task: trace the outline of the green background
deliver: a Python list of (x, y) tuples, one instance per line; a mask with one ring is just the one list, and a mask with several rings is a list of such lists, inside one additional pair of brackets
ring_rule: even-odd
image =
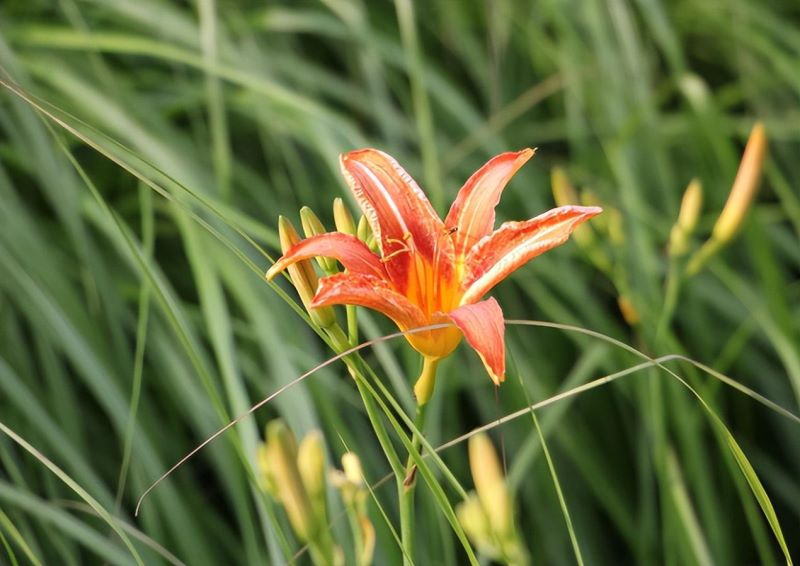
[[(344, 367), (334, 364), (283, 394), (178, 470), (145, 501), (140, 517), (131, 517), (136, 500), (154, 479), (227, 420), (332, 354), (261, 276), (270, 263), (253, 242), (275, 255), (277, 217), (311, 205), (330, 227), (332, 198), (347, 194), (336, 163), (339, 152), (372, 145), (393, 154), (422, 185), (443, 214), (463, 181), (490, 157), (503, 151), (538, 146), (537, 156), (511, 181), (498, 210), (499, 221), (527, 219), (553, 206), (549, 170), (557, 165), (622, 218), (622, 238), (611, 238), (599, 223), (594, 236), (613, 268), (603, 271), (574, 240), (520, 270), (494, 291), (508, 318), (551, 320), (601, 332), (653, 356), (677, 352), (703, 362), (797, 414), (800, 395), (800, 4), (791, 0), (595, 0), (384, 2), (337, 0), (274, 3), (224, 0), (4, 0), (0, 10), (0, 189), (0, 423), (0, 563), (134, 563), (133, 554), (97, 511), (117, 516), (145, 564), (176, 558), (189, 564), (285, 563), (298, 546), (280, 509), (262, 496), (253, 481), (254, 449), (266, 421), (282, 415), (299, 436), (316, 427), (323, 429), (332, 466), (347, 446), (358, 453), (372, 482), (389, 471)], [(725, 439), (692, 394), (666, 373), (650, 368), (537, 411), (585, 564), (779, 564), (786, 560)], [(426, 432), (435, 446), (532, 403), (642, 361), (602, 339), (553, 328), (510, 326), (507, 331), (509, 379), (496, 393), (475, 354), (463, 346), (443, 365)], [(659, 333), (668, 263), (665, 246), (687, 182), (697, 177), (706, 197), (695, 243), (705, 240), (727, 197), (747, 134), (756, 120), (764, 121), (770, 144), (762, 189), (737, 240), (684, 285), (668, 330)], [(689, 365), (669, 365), (695, 387), (737, 438), (772, 501), (790, 552), (800, 558), (800, 426)], [(492, 437), (504, 450), (520, 526), (535, 564), (575, 564), (576, 557), (535, 427), (528, 416), (493, 429)], [(418, 564), (462, 564), (466, 556), (425, 485), (418, 489)], [(404, 407), (412, 409), (410, 386), (419, 369), (417, 355), (400, 339), (365, 354)], [(370, 507), (378, 535), (377, 564), (398, 564), (402, 556), (375, 502)], [(441, 453), (463, 486), (471, 487), (464, 442)], [(382, 316), (361, 313), (361, 335), (372, 339), (394, 329)], [(374, 494), (396, 524), (396, 500), (390, 482)], [(639, 324), (627, 325), (616, 304), (622, 292), (639, 312)], [(346, 546), (346, 520), (332, 526)], [(14, 433), (41, 453), (33, 456)]]

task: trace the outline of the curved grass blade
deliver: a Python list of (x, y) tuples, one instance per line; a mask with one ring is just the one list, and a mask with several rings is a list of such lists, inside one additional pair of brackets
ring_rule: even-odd
[(0, 511), (0, 537), (6, 549), (14, 564), (17, 564), (13, 551), (2, 532), (4, 529), (16, 544), (22, 551), (31, 564), (35, 566), (41, 566), (41, 562), (35, 554), (11, 520), (1, 508)]
[(117, 519), (113, 517), (87, 492), (60, 468), (2, 422), (0, 422), (0, 431), (29, 453), (52, 472), (55, 476), (64, 483), (93, 509), (103, 521), (107, 523), (121, 539), (135, 561), (140, 566), (144, 566), (142, 559), (133, 544), (119, 524)]

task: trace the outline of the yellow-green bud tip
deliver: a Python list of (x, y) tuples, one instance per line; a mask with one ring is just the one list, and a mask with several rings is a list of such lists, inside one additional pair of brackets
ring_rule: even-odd
[[(318, 285), (318, 277), (310, 260), (301, 260), (285, 266), (280, 260), (267, 271), (266, 276), (269, 281), (285, 268), (289, 273), (290, 278), (304, 306), (312, 319), (322, 328), (328, 328), (336, 323), (336, 317), (332, 307), (324, 307), (314, 308), (310, 306), (316, 293)], [(292, 247), (300, 241), (300, 237), (293, 225), (287, 218), (279, 215), (278, 228), (281, 247), (284, 254)]]
[(342, 457), (342, 464), (344, 473), (347, 481), (354, 485), (361, 485), (363, 482), (363, 470), (361, 466), (360, 460), (356, 454), (352, 452), (347, 452)]
[(470, 438), (468, 447), (470, 467), (477, 494), (492, 530), (501, 535), (513, 532), (513, 515), (512, 504), (500, 462), (488, 435), (481, 433)]
[(701, 212), (703, 196), (701, 183), (697, 179), (693, 179), (687, 187), (682, 198), (681, 205), (678, 218), (671, 231), (669, 245), (669, 252), (672, 257), (683, 255), (687, 251), (689, 238), (696, 226)]
[(573, 205), (578, 202), (578, 197), (574, 188), (571, 184), (564, 170), (558, 167), (554, 167), (551, 172), (551, 182), (553, 195), (556, 205), (560, 206)]
[(764, 126), (761, 122), (757, 122), (752, 129), (741, 160), (739, 168), (727, 201), (712, 231), (712, 236), (721, 243), (725, 243), (731, 240), (739, 230), (750, 207), (758, 188), (762, 167), (766, 152), (767, 142)]
[[(326, 228), (314, 211), (309, 206), (303, 206), (300, 211), (301, 222), (304, 233), (307, 238), (326, 233)], [(331, 274), (338, 272), (336, 261), (334, 259), (320, 256), (316, 258), (317, 263), (326, 273)]]
[(325, 449), (321, 433), (317, 429), (306, 435), (300, 444), (298, 450), (298, 468), (304, 485), (309, 495), (313, 499), (319, 499), (321, 495), (324, 499), (325, 487)]
[(333, 215), (336, 228), (338, 232), (355, 236), (357, 233), (357, 229), (353, 218), (342, 198), (338, 197), (334, 199), (333, 206)]
[(313, 515), (308, 495), (301, 480), (297, 462), (298, 454), (296, 440), (294, 435), (284, 422), (278, 419), (268, 423), (266, 430), (266, 459), (277, 489), (277, 497), (283, 505), (290, 522), (293, 528), (300, 539), (307, 541), (313, 525)]

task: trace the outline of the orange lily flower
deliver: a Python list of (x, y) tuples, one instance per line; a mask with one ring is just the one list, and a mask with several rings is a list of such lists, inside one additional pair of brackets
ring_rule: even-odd
[[(461, 189), (446, 218), (442, 221), (414, 180), (387, 154), (372, 148), (344, 153), (340, 158), (342, 172), (372, 229), (381, 254), (374, 254), (365, 243), (352, 235), (340, 233), (319, 234), (300, 242), (288, 250), (266, 273), (270, 280), (291, 264), (317, 256), (331, 257), (339, 261), (347, 271), (320, 279), (311, 307), (346, 304), (372, 308), (391, 318), (402, 331), (440, 323), (453, 323), (450, 327), (409, 334), (406, 339), (424, 358), (428, 373), (435, 370), (436, 363), (455, 349), (463, 336), (480, 357), (494, 383), (499, 385), (505, 378), (504, 318), (500, 306), (494, 298), (482, 300), (486, 293), (515, 270), (542, 253), (565, 242), (578, 225), (601, 212), (600, 207), (562, 206), (523, 222), (506, 222), (493, 232), (495, 217), (494, 209), (507, 182), (534, 153), (531, 149), (499, 154), (473, 174)], [(426, 401), (432, 390), (432, 378), (424, 388), (422, 376), (415, 389), (419, 402)]]

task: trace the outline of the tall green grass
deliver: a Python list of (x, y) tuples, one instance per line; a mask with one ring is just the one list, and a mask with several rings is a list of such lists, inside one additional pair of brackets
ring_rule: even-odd
[[(549, 171), (557, 165), (623, 217), (623, 240), (600, 239), (615, 269), (604, 273), (575, 242), (541, 257), (494, 291), (509, 318), (547, 320), (585, 328), (620, 341), (651, 357), (678, 354), (703, 363), (797, 415), (800, 411), (800, 147), (800, 12), (793, 2), (655, 0), (443, 2), (328, 0), (324, 2), (61, 0), (52, 3), (5, 0), (0, 9), (0, 344), (0, 563), (285, 564), (300, 548), (281, 510), (257, 488), (255, 450), (265, 421), (281, 416), (298, 435), (320, 427), (327, 441), (331, 466), (346, 449), (357, 451), (373, 484), (390, 471), (353, 383), (341, 364), (331, 364), (282, 394), (203, 450), (153, 491), (135, 519), (132, 508), (145, 489), (180, 457), (236, 415), (333, 354), (287, 301), (295, 296), (283, 283), (271, 288), (260, 276), (277, 250), (276, 219), (309, 204), (331, 227), (330, 202), (346, 192), (337, 170), (339, 152), (372, 145), (393, 154), (420, 182), (443, 213), (465, 178), (496, 152), (535, 145), (540, 151), (507, 188), (498, 212), (499, 220), (528, 218), (552, 206)], [(433, 448), (487, 423), (504, 454), (521, 524), (534, 564), (785, 564), (779, 532), (793, 558), (800, 556), (800, 430), (797, 422), (688, 363), (664, 362), (685, 384), (652, 365), (550, 404), (549, 398), (641, 363), (641, 358), (598, 337), (561, 329), (521, 325), (507, 327), (509, 379), (496, 393), (476, 356), (463, 347), (441, 366), (438, 388), (428, 412), (426, 439)], [(668, 262), (664, 248), (685, 186), (694, 176), (702, 180), (706, 199), (698, 233), (708, 234), (727, 196), (747, 133), (755, 119), (764, 121), (771, 144), (762, 190), (739, 238), (683, 286), (671, 323), (660, 333)], [(439, 453), (454, 482), (429, 456), (424, 467), (435, 490), (420, 482), (416, 510), (417, 564), (465, 564), (467, 555), (443, 510), (471, 486), (463, 441)], [(400, 339), (362, 351), (399, 407), (412, 414), (411, 384), (418, 371), (417, 355)], [(378, 538), (376, 564), (399, 564), (403, 557), (391, 530), (398, 528), (395, 491), (381, 483), (370, 506)], [(393, 331), (385, 320), (364, 311), (358, 316), (364, 340)], [(628, 325), (616, 303), (621, 292), (635, 306), (640, 321)], [(350, 536), (335, 497), (333, 532), (340, 541)], [(541, 408), (505, 423), (496, 421), (537, 402)], [(409, 427), (397, 409), (390, 414), (405, 435)], [(392, 433), (396, 449), (405, 456), (401, 434)]]

